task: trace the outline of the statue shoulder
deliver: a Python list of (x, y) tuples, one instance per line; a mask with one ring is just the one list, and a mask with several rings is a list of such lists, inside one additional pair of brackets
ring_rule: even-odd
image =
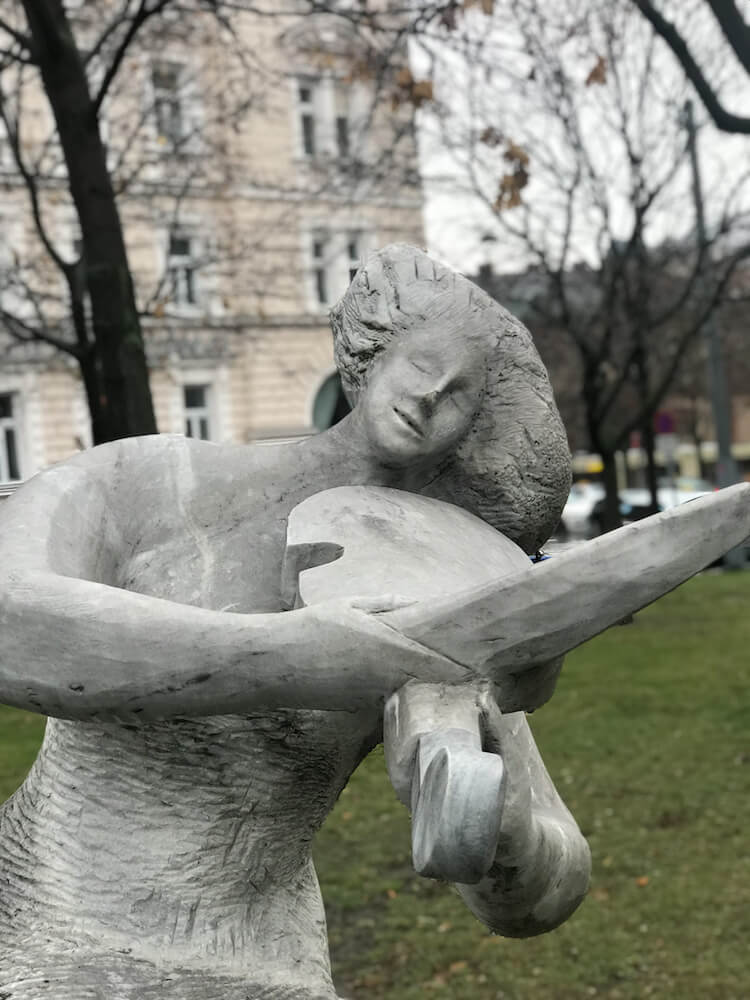
[(111, 516), (120, 504), (124, 493), (132, 494), (131, 488), (142, 478), (146, 480), (150, 469), (168, 467), (170, 455), (179, 447), (180, 436), (151, 435), (147, 437), (124, 439), (106, 443), (78, 453), (37, 473), (2, 502), (0, 525), (0, 543), (7, 543), (11, 539), (26, 539), (25, 544), (31, 545), (34, 540), (45, 546), (48, 539), (66, 534), (77, 526), (94, 525)]

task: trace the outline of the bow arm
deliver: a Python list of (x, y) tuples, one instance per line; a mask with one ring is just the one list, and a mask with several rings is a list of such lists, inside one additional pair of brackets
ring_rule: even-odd
[(108, 487), (85, 465), (72, 461), (34, 479), (5, 503), (0, 529), (0, 702), (44, 714), (66, 718), (137, 716), (143, 719), (249, 711), (259, 708), (310, 708), (354, 711), (375, 706), (411, 677), (450, 681), (462, 680), (468, 673), (457, 664), (422, 647), (350, 601), (331, 601), (314, 608), (271, 614), (240, 614), (203, 609), (124, 590), (98, 581), (107, 579), (119, 542), (116, 528), (107, 522)]

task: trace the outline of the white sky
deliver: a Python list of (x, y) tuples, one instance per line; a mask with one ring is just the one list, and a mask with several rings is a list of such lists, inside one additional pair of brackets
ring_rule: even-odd
[[(448, 107), (448, 117), (439, 121), (429, 112), (419, 112), (421, 152), (427, 199), (425, 218), (428, 247), (459, 269), (472, 272), (490, 256), (497, 271), (516, 271), (526, 264), (521, 246), (497, 222), (487, 203), (493, 201), (499, 178), (508, 169), (501, 157), (504, 146), (493, 151), (475, 140), (484, 123), (489, 123), (530, 153), (530, 180), (522, 195), (529, 209), (513, 209), (503, 217), (512, 225), (519, 225), (524, 213), (536, 241), (552, 256), (561, 242), (560, 178), (569, 179), (574, 166), (566, 136), (555, 115), (543, 106), (551, 91), (542, 80), (526, 82), (532, 62), (525, 54), (524, 42), (508, 27), (510, 20), (499, 2), (493, 28), (485, 17), (472, 13), (459, 34), (447, 36), (449, 43), (429, 46), (443, 66), (433, 71), (437, 100)], [(615, 77), (619, 76), (622, 100), (629, 109), (629, 128), (636, 147), (640, 143), (649, 178), (658, 176), (664, 164), (673, 162), (685, 134), (678, 114), (686, 96), (694, 96), (674, 58), (659, 39), (654, 47), (649, 72), (644, 69), (650, 27), (637, 15), (626, 23), (628, 33), (618, 63), (620, 74), (612, 73), (608, 64), (606, 85), (585, 86), (585, 79), (606, 45), (593, 17), (571, 37), (557, 36), (552, 44), (564, 73), (573, 81), (576, 111), (585, 148), (597, 174), (606, 181), (610, 233), (619, 239), (627, 235), (632, 218), (629, 174), (615, 98)], [(733, 214), (750, 209), (750, 137), (719, 133), (695, 98), (695, 114), (700, 127), (698, 144), (708, 221), (717, 220), (732, 192)], [(687, 27), (712, 79), (719, 81), (726, 104), (741, 113), (750, 108), (750, 87), (746, 76), (727, 55), (729, 49), (707, 21), (699, 19), (697, 1), (687, 0), (679, 10), (693, 16)], [(690, 173), (686, 160), (650, 211), (649, 241), (690, 237), (695, 222)], [(571, 241), (574, 257), (595, 263), (599, 252), (596, 237), (603, 220), (589, 192), (577, 202)], [(424, 51), (413, 51), (414, 75), (428, 75), (432, 62)], [(469, 171), (458, 161), (470, 159), (485, 199), (470, 191)], [(458, 41), (473, 46), (471, 68), (453, 51)], [(635, 83), (642, 76), (648, 80), (645, 101), (639, 107)], [(439, 134), (441, 123), (456, 145), (456, 152), (447, 152)], [(559, 7), (582, 9), (576, 0), (563, 0)], [(466, 152), (473, 140), (483, 163)], [(495, 244), (481, 243), (487, 232), (498, 237)], [(597, 3), (587, 0), (589, 10)]]

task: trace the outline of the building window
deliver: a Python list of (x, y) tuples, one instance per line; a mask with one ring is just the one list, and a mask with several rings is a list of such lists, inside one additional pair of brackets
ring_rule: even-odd
[(312, 304), (316, 307), (330, 307), (343, 294), (360, 267), (365, 250), (365, 239), (362, 231), (334, 231), (319, 229), (312, 232), (310, 239), (310, 256)]
[(211, 428), (209, 406), (209, 396), (210, 386), (204, 385), (183, 385), (183, 400), (185, 419), (185, 433), (186, 437), (209, 440), (211, 435)]
[(349, 279), (350, 283), (354, 278), (361, 264), (361, 239), (359, 233), (350, 233), (347, 237), (347, 262)]
[(339, 84), (335, 84), (334, 96), (335, 100), (335, 126), (336, 150), (338, 157), (344, 159), (348, 157), (350, 153), (349, 101), (348, 96), (348, 90)]
[(325, 233), (314, 233), (312, 239), (312, 262), (315, 293), (318, 304), (326, 306), (329, 302), (329, 298), (331, 255), (331, 238)]
[(345, 83), (329, 76), (319, 78), (304, 78), (297, 81), (297, 110), (299, 123), (300, 145), (302, 154), (307, 157), (325, 156), (344, 159), (350, 156), (351, 136), (349, 113), (349, 93)]
[(0, 394), (0, 482), (16, 481), (21, 479), (18, 453), (18, 430), (17, 421), (14, 411), (14, 394)]
[(13, 158), (9, 140), (3, 124), (4, 123), (0, 122), (0, 168), (9, 167), (13, 167)]
[(154, 96), (154, 115), (159, 142), (178, 145), (184, 137), (184, 128), (180, 88), (182, 68), (179, 64), (169, 63), (155, 66), (152, 73), (152, 81)]
[(195, 241), (189, 236), (179, 231), (170, 233), (169, 240), (167, 270), (171, 301), (175, 304), (180, 306), (197, 304), (198, 300), (196, 276), (197, 267), (195, 251)]
[(312, 81), (298, 81), (298, 101), (303, 152), (307, 157), (316, 155), (315, 87)]

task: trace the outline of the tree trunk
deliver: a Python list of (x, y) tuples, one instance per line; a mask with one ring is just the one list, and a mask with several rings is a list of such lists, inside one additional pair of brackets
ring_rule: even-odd
[(91, 350), (78, 359), (88, 406), (91, 424), (92, 438), (96, 445), (110, 439), (106, 437), (108, 425), (103, 409), (102, 403), (103, 393), (101, 383), (97, 369), (97, 361), (94, 351)]
[(650, 513), (657, 513), (660, 508), (658, 498), (658, 479), (655, 458), (655, 439), (652, 414), (645, 414), (641, 430), (642, 439), (641, 443), (646, 455), (646, 483), (650, 496)]
[(691, 432), (691, 436), (696, 452), (696, 457), (697, 461), (699, 478), (704, 480), (708, 478), (705, 460), (703, 459), (702, 448), (703, 441), (697, 429), (693, 428)]
[(599, 447), (599, 452), (603, 466), (602, 478), (605, 489), (605, 502), (603, 515), (601, 521), (601, 532), (611, 531), (622, 526), (622, 520), (620, 514), (616, 460), (614, 451)]
[(601, 439), (600, 428), (597, 418), (597, 396), (594, 375), (584, 385), (584, 401), (586, 406), (587, 426), (590, 446), (593, 451), (599, 454), (603, 466), (602, 479), (605, 490), (604, 507), (597, 526), (601, 533), (613, 530), (622, 526), (619, 501), (617, 469), (614, 449), (606, 445)]
[(94, 107), (81, 58), (60, 0), (22, 0), (47, 96), (56, 122), (69, 176), (70, 189), (80, 223), (86, 268), (86, 285), (91, 304), (93, 332), (93, 358), (83, 373), (88, 393), (96, 374), (98, 413), (92, 412), (94, 443), (124, 437), (157, 432), (149, 385), (145, 353), (121, 224)]

